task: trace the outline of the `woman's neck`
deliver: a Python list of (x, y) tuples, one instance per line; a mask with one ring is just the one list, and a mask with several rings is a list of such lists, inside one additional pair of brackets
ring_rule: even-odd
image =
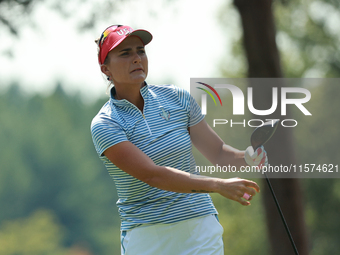
[(125, 99), (136, 106), (138, 108), (143, 112), (144, 102), (144, 100), (140, 92), (140, 90), (144, 85), (145, 87), (145, 82), (144, 82), (139, 86), (131, 86), (127, 85), (121, 86), (116, 86), (115, 84), (115, 96), (114, 94), (115, 99), (120, 100)]

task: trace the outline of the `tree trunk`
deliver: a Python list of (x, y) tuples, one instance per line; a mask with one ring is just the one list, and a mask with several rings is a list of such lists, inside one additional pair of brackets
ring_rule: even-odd
[[(278, 78), (282, 77), (282, 73), (279, 54), (275, 39), (276, 34), (271, 0), (234, 0), (234, 4), (237, 8), (241, 17), (243, 29), (243, 41), (248, 63), (248, 76), (251, 78)], [(298, 179), (271, 179), (272, 185), (300, 255), (308, 255), (308, 250), (307, 236), (304, 219), (302, 194)], [(264, 202), (269, 239), (271, 247), (271, 254), (276, 255), (284, 255), (295, 254), (286, 232), (271, 194), (267, 185), (263, 182), (262, 186)], [(296, 164), (292, 132), (292, 128), (285, 128), (279, 127), (276, 133), (265, 147), (268, 153), (269, 163), (272, 165), (285, 165)], [(276, 83), (275, 85), (265, 84), (256, 84), (256, 80), (251, 86), (254, 88), (253, 95), (255, 109), (270, 109), (272, 98), (272, 91), (271, 87), (278, 87), (278, 92), (284, 84)], [(269, 119), (282, 119), (278, 110), (270, 116), (265, 116)], [(288, 111), (287, 113), (286, 119), (290, 119)]]

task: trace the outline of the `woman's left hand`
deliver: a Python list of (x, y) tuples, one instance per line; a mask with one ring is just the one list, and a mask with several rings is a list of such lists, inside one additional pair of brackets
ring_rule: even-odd
[(261, 146), (258, 148), (257, 148), (255, 152), (251, 145), (246, 149), (245, 153), (244, 158), (246, 162), (249, 166), (260, 166), (258, 167), (266, 166), (268, 163), (268, 159), (267, 154), (263, 146)]
[(217, 192), (221, 195), (227, 198), (235, 201), (240, 203), (240, 204), (245, 206), (250, 205), (250, 201), (255, 194), (261, 191), (257, 183), (253, 181), (244, 179), (236, 178), (232, 178), (228, 179), (218, 179), (219, 187)]

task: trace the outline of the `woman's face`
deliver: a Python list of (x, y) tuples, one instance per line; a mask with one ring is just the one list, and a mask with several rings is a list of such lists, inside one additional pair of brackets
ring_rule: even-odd
[(109, 52), (108, 57), (109, 59), (108, 64), (101, 65), (101, 71), (111, 78), (115, 86), (122, 84), (141, 84), (146, 79), (148, 72), (148, 61), (144, 46), (142, 42), (137, 36), (131, 36), (127, 38), (115, 48)]

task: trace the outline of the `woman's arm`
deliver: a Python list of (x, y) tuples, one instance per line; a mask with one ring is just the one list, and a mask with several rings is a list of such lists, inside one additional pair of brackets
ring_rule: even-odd
[(207, 124), (205, 120), (203, 120), (196, 125), (189, 128), (190, 136), (193, 144), (213, 165), (217, 165), (221, 166), (226, 165), (236, 166), (238, 169), (242, 166), (246, 166), (247, 165), (244, 159), (245, 152), (236, 149), (230, 146), (225, 144), (222, 139), (218, 136), (212, 128)]
[(227, 198), (234, 200), (244, 205), (250, 205), (249, 201), (246, 201), (240, 198), (246, 193), (253, 196), (259, 191), (259, 187), (255, 182), (236, 178), (232, 179), (206, 178), (193, 178), (189, 173), (169, 167), (158, 166), (145, 154), (130, 142), (125, 141), (117, 144), (107, 149), (104, 154), (109, 160), (119, 168), (129, 174), (153, 187), (174, 192), (186, 193), (190, 193), (205, 192), (203, 193), (215, 192), (220, 194)]

